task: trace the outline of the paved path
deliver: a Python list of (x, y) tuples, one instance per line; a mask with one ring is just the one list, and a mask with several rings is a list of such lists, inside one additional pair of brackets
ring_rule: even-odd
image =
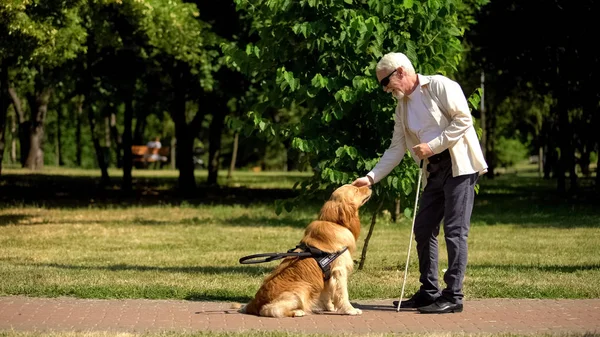
[(491, 299), (481, 300), (470, 300), (465, 302), (465, 310), (460, 314), (426, 315), (411, 311), (396, 312), (390, 300), (366, 301), (354, 301), (357, 307), (363, 310), (362, 316), (345, 316), (334, 314), (318, 314), (297, 318), (266, 318), (240, 314), (230, 308), (230, 303), (162, 300), (92, 300), (68, 298), (33, 298), (20, 296), (0, 297), (0, 330), (31, 331), (107, 331), (112, 332), (209, 331), (226, 331), (271, 330), (310, 333), (418, 333), (429, 332), (486, 333), (541, 333), (562, 334), (567, 332), (588, 333), (600, 336), (600, 299), (568, 300)]

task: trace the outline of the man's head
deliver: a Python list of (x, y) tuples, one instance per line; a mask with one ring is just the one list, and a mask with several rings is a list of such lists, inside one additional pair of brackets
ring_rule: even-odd
[(383, 90), (387, 92), (391, 92), (396, 98), (401, 98), (403, 95), (412, 93), (413, 90), (417, 81), (417, 77), (413, 66), (410, 60), (402, 53), (395, 52), (386, 54), (381, 58), (376, 67), (376, 75), (378, 80), (382, 86)]

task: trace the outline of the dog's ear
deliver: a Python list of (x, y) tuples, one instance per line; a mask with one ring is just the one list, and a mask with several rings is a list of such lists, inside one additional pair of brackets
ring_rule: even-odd
[(338, 223), (340, 220), (340, 211), (339, 213), (340, 205), (341, 204), (339, 201), (329, 200), (323, 206), (320, 211), (319, 218), (319, 220), (328, 221)]
[(350, 203), (346, 203), (338, 201), (330, 200), (323, 205), (320, 213), (319, 220), (332, 222), (348, 228), (353, 234), (356, 240), (360, 233), (360, 221), (358, 217), (358, 210), (356, 206)]

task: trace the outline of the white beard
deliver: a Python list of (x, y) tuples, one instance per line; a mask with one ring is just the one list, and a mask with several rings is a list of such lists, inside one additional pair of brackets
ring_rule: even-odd
[(399, 101), (403, 99), (404, 97), (404, 93), (402, 91), (398, 90), (393, 90), (392, 93), (393, 97), (397, 99)]

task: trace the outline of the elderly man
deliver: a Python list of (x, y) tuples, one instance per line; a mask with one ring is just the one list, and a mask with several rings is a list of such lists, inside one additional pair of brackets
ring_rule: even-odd
[[(408, 149), (415, 161), (424, 160), (424, 188), (414, 226), (414, 231), (418, 254), (421, 288), (411, 298), (401, 303), (401, 308), (415, 308), (422, 313), (450, 313), (463, 311), (463, 283), (467, 262), (467, 239), (470, 226), (470, 219), (474, 201), (474, 187), (479, 175), (487, 172), (487, 166), (476, 133), (466, 98), (459, 84), (442, 75), (426, 76), (416, 73), (410, 60), (403, 53), (388, 53), (377, 63), (376, 75), (384, 91), (392, 94), (398, 100), (395, 112), (395, 122), (391, 144), (372, 171), (352, 183), (356, 186), (373, 185), (389, 174), (400, 162)], [(448, 268), (444, 275), (446, 286), (441, 292), (438, 283), (438, 236), (442, 218), (448, 257)]]

